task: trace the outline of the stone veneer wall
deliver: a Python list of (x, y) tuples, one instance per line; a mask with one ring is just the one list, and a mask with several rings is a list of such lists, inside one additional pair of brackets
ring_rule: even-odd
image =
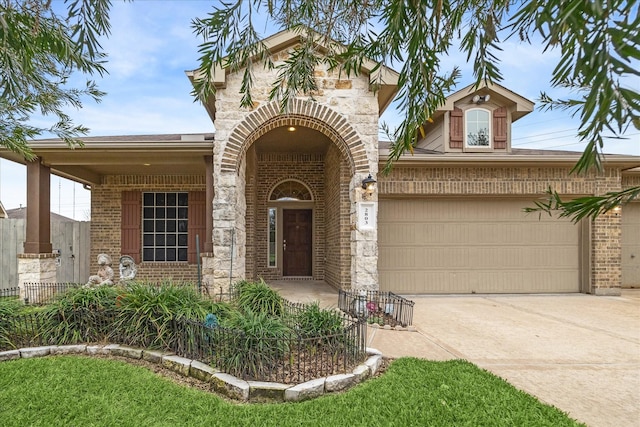
[[(323, 133), (336, 145), (349, 165), (350, 212), (354, 212), (358, 196), (358, 184), (370, 173), (376, 176), (378, 164), (378, 130), (379, 108), (376, 94), (370, 90), (369, 78), (365, 74), (346, 78), (337, 70), (329, 70), (321, 63), (314, 72), (320, 88), (314, 95), (315, 103), (302, 98), (294, 100), (287, 114), (282, 114), (278, 103), (268, 100), (269, 89), (277, 77), (277, 69), (263, 69), (258, 66), (254, 72), (253, 109), (239, 108), (242, 70), (225, 75), (225, 87), (217, 89), (213, 167), (216, 190), (214, 200), (213, 271), (207, 275), (216, 288), (227, 286), (227, 282), (246, 277), (247, 260), (244, 251), (248, 240), (246, 226), (247, 204), (245, 188), (252, 185), (245, 180), (247, 151), (258, 138), (273, 129), (284, 125), (305, 126)], [(351, 278), (353, 287), (377, 288), (377, 270), (371, 266), (377, 264), (376, 232), (363, 233), (356, 230), (351, 234)], [(232, 260), (227, 245), (231, 233), (235, 233), (238, 251)], [(287, 59), (290, 51), (274, 52), (272, 59), (276, 66)], [(229, 268), (232, 262), (234, 266), (233, 278), (229, 278)], [(256, 253), (261, 252), (257, 245), (261, 239), (256, 235), (255, 245)], [(360, 255), (366, 249), (368, 254)], [(256, 263), (256, 271), (261, 268)]]
[(326, 210), (326, 228), (325, 251), (326, 255), (325, 268), (325, 281), (336, 289), (348, 289), (350, 285), (350, 242), (349, 185), (348, 166), (345, 161), (341, 159), (339, 151), (332, 145), (328, 150), (325, 161), (325, 188)]
[[(90, 273), (94, 275), (97, 270), (97, 254), (104, 253), (111, 255), (116, 281), (119, 277), (117, 264), (121, 253), (121, 192), (126, 191), (158, 191), (162, 192), (193, 191), (205, 191), (205, 177), (190, 175), (172, 175), (152, 176), (116, 175), (104, 177), (101, 184), (92, 186), (91, 207), (92, 214), (91, 227), (91, 256)], [(142, 263), (138, 266), (137, 279), (155, 282), (170, 280), (178, 282), (195, 282), (197, 278), (197, 265), (184, 262), (158, 262), (156, 263)]]
[[(542, 197), (544, 192), (550, 187), (565, 196), (599, 195), (622, 188), (621, 170), (609, 168), (600, 174), (594, 172), (587, 175), (569, 175), (570, 167), (439, 167), (416, 167), (396, 165), (388, 176), (379, 176), (378, 185), (380, 197), (395, 195), (447, 196), (519, 196)], [(592, 220), (591, 231), (591, 292), (597, 294), (619, 294), (621, 283), (621, 248), (620, 243), (621, 223), (619, 215), (612, 212)], [(626, 186), (632, 180), (625, 179)]]
[[(262, 184), (256, 189), (256, 219), (253, 223), (255, 229), (256, 265), (256, 276), (269, 280), (277, 279), (282, 277), (282, 271), (278, 268), (267, 268), (267, 210), (269, 193), (278, 183), (290, 179), (301, 181), (311, 190), (314, 199), (313, 206), (313, 280), (324, 280), (325, 272), (324, 267), (325, 249), (324, 245), (325, 237), (325, 205), (324, 156), (318, 153), (310, 154), (264, 153), (258, 155), (257, 164), (257, 181)], [(295, 203), (286, 204), (286, 208), (296, 209)], [(247, 229), (249, 235), (250, 225), (247, 220)], [(306, 210), (306, 205), (300, 207)]]

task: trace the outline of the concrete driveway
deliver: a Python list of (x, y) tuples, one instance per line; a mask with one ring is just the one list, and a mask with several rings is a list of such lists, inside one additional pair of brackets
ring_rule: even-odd
[(388, 357), (414, 356), (434, 360), (465, 359), (505, 379), (511, 384), (568, 413), (572, 417), (591, 426), (640, 426), (640, 290), (627, 290), (619, 297), (592, 296), (583, 294), (519, 296), (513, 295), (435, 296), (408, 296), (417, 303), (414, 308), (414, 323), (418, 332), (393, 331), (369, 328), (369, 346), (379, 349)]
[[(511, 384), (568, 413), (572, 417), (591, 426), (640, 427), (640, 290), (624, 290), (621, 297), (594, 296), (582, 294), (545, 295), (406, 296), (415, 302), (413, 322), (417, 332), (368, 329), (368, 346), (381, 350), (386, 357), (412, 356), (433, 360), (465, 359), (505, 379)], [(337, 308), (337, 292), (324, 282), (281, 281), (270, 284), (289, 300), (304, 302), (318, 301), (324, 306)]]

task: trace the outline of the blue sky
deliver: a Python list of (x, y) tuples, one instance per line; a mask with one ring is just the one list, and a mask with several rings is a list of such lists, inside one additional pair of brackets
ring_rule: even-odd
[[(112, 35), (102, 43), (109, 56), (107, 67), (109, 74), (98, 81), (100, 89), (108, 93), (100, 104), (87, 102), (82, 110), (70, 112), (76, 121), (89, 127), (93, 136), (112, 135), (213, 132), (213, 126), (205, 111), (190, 95), (191, 86), (184, 72), (197, 66), (199, 41), (191, 28), (191, 20), (196, 17), (206, 17), (215, 2), (208, 0), (138, 0), (128, 3), (114, 2), (111, 14)], [(514, 40), (505, 42), (501, 68), (504, 79), (500, 84), (535, 102), (542, 90), (553, 96), (563, 96), (562, 92), (548, 89), (551, 72), (558, 59), (558, 53), (548, 52), (542, 55), (540, 46), (522, 44)], [(581, 151), (583, 147), (575, 138), (578, 122), (566, 112), (545, 112), (537, 110), (513, 124), (513, 146), (521, 148), (542, 148)], [(90, 194), (80, 185), (52, 175), (51, 184), (51, 207), (53, 212), (81, 220), (89, 220)], [(7, 210), (26, 204), (26, 176), (25, 167), (0, 159), (0, 199)], [(632, 128), (626, 141), (613, 141), (606, 146), (606, 152), (640, 156), (640, 133)], [(471, 65), (466, 65), (464, 55), (456, 54), (444, 59), (445, 67), (459, 66), (462, 70), (461, 88), (472, 82)], [(392, 125), (401, 119), (391, 107), (381, 118)], [(640, 91), (640, 79), (628, 82), (634, 89)], [(275, 30), (264, 27), (263, 36), (268, 36)]]

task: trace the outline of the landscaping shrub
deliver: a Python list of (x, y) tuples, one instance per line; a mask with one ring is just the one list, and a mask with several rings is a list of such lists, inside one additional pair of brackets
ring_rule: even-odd
[(15, 348), (12, 341), (11, 336), (13, 328), (13, 319), (19, 312), (22, 305), (20, 301), (15, 298), (2, 298), (0, 301), (0, 350)]
[(43, 342), (49, 342), (59, 344), (71, 344), (81, 342), (94, 342), (103, 340), (110, 329), (109, 324), (113, 318), (116, 305), (116, 299), (119, 292), (118, 288), (109, 286), (102, 286), (93, 288), (72, 288), (63, 293), (57, 295), (53, 302), (44, 309), (41, 314), (43, 321), (42, 338)]
[(171, 321), (185, 319), (204, 321), (207, 314), (212, 313), (219, 317), (226, 315), (230, 310), (228, 304), (221, 302), (217, 303), (205, 300), (192, 286), (176, 286), (168, 282), (158, 286), (141, 283), (134, 283), (128, 286), (118, 297), (118, 306), (119, 312), (113, 333), (128, 338), (126, 344), (154, 348), (171, 348), (173, 344), (173, 338), (171, 332)]
[(2, 318), (14, 316), (19, 313), (23, 306), (22, 302), (18, 298), (10, 297), (0, 298), (0, 318)]
[(236, 303), (241, 310), (245, 312), (262, 313), (273, 316), (282, 316), (284, 303), (282, 298), (277, 291), (271, 288), (262, 280), (259, 282), (240, 282), (236, 285), (237, 293)]
[(341, 314), (333, 310), (324, 309), (320, 308), (318, 301), (305, 306), (296, 316), (297, 325), (300, 332), (303, 336), (312, 337), (337, 334), (343, 330), (343, 318)]
[(222, 357), (217, 359), (220, 366), (224, 371), (240, 377), (261, 378), (267, 377), (272, 368), (280, 362), (289, 349), (289, 344), (287, 339), (290, 335), (291, 331), (280, 318), (274, 317), (265, 312), (254, 312), (250, 310), (233, 315), (227, 322), (228, 330), (219, 329), (216, 334), (216, 349)]

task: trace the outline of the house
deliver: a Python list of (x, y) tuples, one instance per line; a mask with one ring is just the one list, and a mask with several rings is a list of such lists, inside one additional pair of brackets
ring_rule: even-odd
[[(379, 117), (395, 96), (398, 74), (364, 61), (360, 74), (349, 78), (319, 66), (315, 72), (320, 88), (313, 102), (297, 98), (283, 115), (277, 103), (266, 100), (269, 90), (258, 90), (274, 81), (277, 70), (255, 70), (255, 108), (239, 108), (241, 73), (219, 68), (212, 78), (218, 90), (204, 105), (215, 127), (215, 134), (87, 137), (83, 148), (70, 151), (62, 140), (38, 140), (30, 144), (40, 161), (27, 164), (30, 205), (48, 205), (49, 173), (61, 175), (92, 187), (91, 259), (102, 253), (132, 256), (138, 264), (138, 277), (150, 280), (196, 280), (199, 260), (204, 283), (216, 291), (243, 277), (270, 280), (321, 280), (337, 288), (378, 289), (404, 293), (479, 293), (586, 292), (603, 295), (619, 295), (622, 284), (638, 285), (637, 238), (621, 238), (622, 230), (637, 234), (640, 210), (636, 204), (576, 225), (558, 218), (526, 214), (522, 211), (551, 187), (566, 197), (589, 195), (640, 185), (640, 157), (607, 155), (604, 173), (581, 176), (568, 174), (580, 155), (570, 152), (513, 149), (511, 124), (533, 110), (532, 102), (497, 84), (475, 90), (470, 86), (452, 94), (426, 127), (413, 155), (403, 155), (389, 175), (378, 174), (389, 156), (388, 144), (378, 140)], [(41, 209), (34, 214), (22, 262), (44, 265), (51, 248), (48, 235), (37, 228), (48, 211)], [(284, 31), (265, 39), (275, 63), (286, 60), (290, 48), (300, 41), (297, 34)], [(5, 150), (0, 156), (17, 161), (22, 160)], [(370, 83), (379, 76), (383, 84)]]
[[(27, 207), (21, 206), (18, 208), (10, 209), (5, 211), (6, 213), (6, 218), (15, 219), (26, 219)], [(50, 212), (50, 218), (51, 222), (75, 222), (74, 218), (71, 218), (58, 214), (54, 212)]]
[(0, 219), (7, 218), (7, 213), (1, 201), (0, 202)]

